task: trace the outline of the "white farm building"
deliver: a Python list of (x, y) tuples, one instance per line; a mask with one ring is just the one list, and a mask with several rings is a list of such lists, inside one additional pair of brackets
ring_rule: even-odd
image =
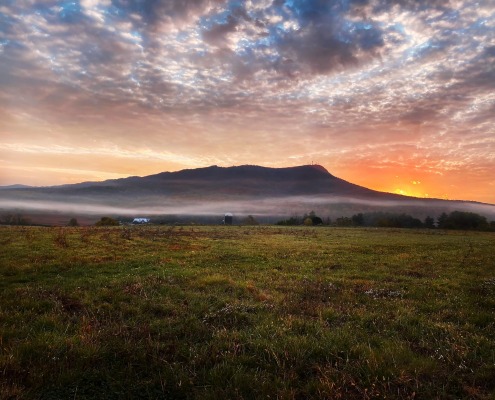
[(150, 222), (150, 219), (148, 218), (134, 218), (132, 222), (134, 224), (145, 224)]

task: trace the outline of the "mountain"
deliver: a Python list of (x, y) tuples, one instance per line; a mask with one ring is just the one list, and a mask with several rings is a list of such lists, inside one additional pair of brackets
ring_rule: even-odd
[(305, 213), (313, 210), (324, 216), (350, 215), (356, 212), (382, 211), (405, 212), (422, 217), (429, 214), (437, 215), (457, 209), (479, 212), (489, 217), (495, 217), (495, 206), (480, 203), (431, 199), (421, 199), (376, 191), (356, 185), (334, 176), (320, 165), (307, 165), (284, 168), (269, 168), (251, 165), (230, 167), (210, 167), (162, 173), (143, 177), (134, 176), (120, 179), (45, 187), (27, 187), (3, 188), (0, 193), (0, 209), (35, 210), (55, 210), (81, 214), (146, 215), (166, 214), (195, 215), (217, 215), (227, 212), (242, 214), (254, 214), (268, 218)]
[(110, 192), (124, 196), (138, 194), (159, 195), (187, 197), (196, 195), (205, 196), (209, 198), (246, 198), (300, 196), (323, 194), (330, 194), (363, 197), (384, 196), (396, 198), (398, 196), (374, 191), (348, 182), (331, 175), (324, 167), (317, 165), (311, 165), (283, 168), (270, 168), (248, 165), (223, 168), (216, 166), (194, 169), (188, 169), (176, 172), (165, 172), (144, 177), (133, 177), (97, 182), (91, 182), (43, 188), (42, 192), (49, 193), (64, 193), (72, 195), (90, 194), (97, 196)]

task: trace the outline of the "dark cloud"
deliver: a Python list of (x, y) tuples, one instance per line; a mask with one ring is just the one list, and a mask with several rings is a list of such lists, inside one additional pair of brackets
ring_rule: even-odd
[[(337, 69), (356, 66), (380, 55), (380, 50), (384, 45), (383, 29), (376, 22), (369, 18), (362, 19), (350, 19), (351, 3), (338, 1), (299, 0), (288, 2), (275, 2), (264, 8), (235, 6), (219, 15), (211, 15), (206, 19), (202, 34), (206, 42), (218, 46), (226, 46), (229, 35), (235, 32), (241, 34), (244, 42), (241, 53), (237, 49), (236, 54), (242, 61), (230, 64), (234, 66), (252, 64), (246, 68), (253, 72), (253, 67), (266, 71), (274, 70), (289, 77), (325, 74)], [(253, 56), (253, 49), (263, 50), (263, 56)], [(363, 5), (367, 2), (355, 0), (352, 5)]]
[(483, 49), (466, 68), (459, 72), (459, 74), (462, 78), (463, 82), (461, 86), (471, 90), (475, 88), (485, 91), (492, 91), (495, 87), (495, 46), (490, 46)]
[(136, 13), (143, 17), (144, 24), (149, 24), (152, 28), (159, 24), (179, 24), (190, 21), (192, 19), (196, 19), (211, 7), (218, 6), (226, 2), (226, 0), (112, 0), (112, 5), (118, 9), (120, 13), (124, 18), (129, 13)]
[(239, 21), (231, 15), (229, 15), (226, 22), (217, 24), (208, 29), (203, 32), (203, 37), (208, 43), (215, 44), (220, 44), (224, 42), (226, 38), (226, 35), (232, 32), (235, 32), (238, 25)]
[(399, 8), (416, 12), (428, 10), (443, 10), (451, 8), (451, 0), (380, 0), (376, 2), (364, 1), (360, 2), (365, 4), (372, 3), (372, 13), (378, 13), (389, 10), (394, 7), (399, 7)]
[(344, 30), (339, 22), (329, 18), (328, 20), (319, 20), (306, 26), (295, 33), (281, 34), (277, 42), (277, 46), (283, 59), (293, 60), (301, 70), (308, 70), (313, 73), (322, 74), (340, 67), (355, 66), (367, 56), (376, 56), (380, 47), (384, 44), (381, 31), (369, 23), (363, 26), (355, 26), (349, 31)]

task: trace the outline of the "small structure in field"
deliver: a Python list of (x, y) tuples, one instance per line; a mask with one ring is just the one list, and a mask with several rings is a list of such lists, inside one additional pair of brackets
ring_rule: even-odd
[(132, 222), (132, 224), (145, 224), (150, 222), (150, 219), (148, 218), (134, 218)]
[(233, 214), (231, 213), (226, 213), (224, 217), (224, 221), (223, 221), (225, 225), (232, 225), (233, 223)]

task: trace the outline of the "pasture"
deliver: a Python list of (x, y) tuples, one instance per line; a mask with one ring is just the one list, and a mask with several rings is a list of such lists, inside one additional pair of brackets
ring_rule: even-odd
[(330, 399), (495, 399), (495, 233), (453, 231), (311, 227), (170, 226), (45, 228), (0, 226), (0, 399), (303, 399), (307, 398)]

